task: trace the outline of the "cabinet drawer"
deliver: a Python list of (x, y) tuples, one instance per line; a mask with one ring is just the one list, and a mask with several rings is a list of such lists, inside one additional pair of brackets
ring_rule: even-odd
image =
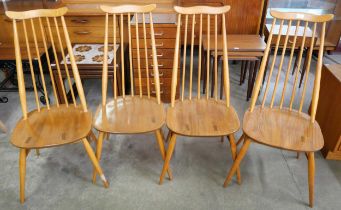
[[(65, 17), (66, 25), (69, 27), (78, 26), (89, 26), (102, 27), (102, 28), (104, 32), (105, 20), (105, 16), (93, 16), (89, 17), (85, 16), (67, 16)], [(110, 21), (109, 22), (112, 26), (112, 21)]]
[[(159, 70), (163, 68), (172, 68), (173, 66), (173, 59), (158, 59), (158, 64)], [(145, 59), (140, 59), (140, 68), (146, 68), (146, 64)], [(149, 69), (153, 69), (153, 61), (150, 57), (148, 60), (148, 67)], [(137, 59), (133, 59), (133, 69), (138, 68), (138, 63)]]
[[(175, 24), (174, 27), (157, 27), (157, 24), (154, 24), (154, 33), (155, 39), (170, 38), (176, 39), (176, 28)], [(143, 27), (139, 27), (138, 30), (139, 38), (144, 38), (144, 34)], [(132, 35), (132, 38), (136, 38), (136, 33), (135, 26), (132, 25), (131, 31)], [(150, 33), (150, 29), (148, 23), (146, 29), (146, 34), (147, 38), (149, 38), (151, 37)]]
[[(161, 77), (166, 78), (172, 78), (172, 69), (159, 69), (159, 75), (160, 79)], [(141, 72), (141, 78), (145, 78), (147, 77), (146, 73), (146, 69), (142, 69), (140, 70)], [(153, 69), (149, 69), (149, 78), (153, 78), (154, 76)], [(138, 78), (138, 69), (136, 68), (134, 68), (134, 77), (137, 78)]]
[[(166, 48), (174, 49), (175, 45), (175, 39), (155, 39), (155, 43), (156, 49), (168, 49)], [(144, 39), (139, 39), (139, 43), (140, 53), (142, 52), (144, 53), (145, 44)], [(146, 39), (148, 49), (150, 49), (149, 52), (151, 52), (152, 42), (151, 44), (151, 39)], [(137, 49), (137, 44), (136, 39), (133, 39), (132, 42), (132, 48), (135, 49), (133, 48)]]
[[(0, 38), (0, 42), (5, 43), (9, 43), (14, 45), (13, 42), (14, 38), (13, 25), (13, 21), (4, 15), (0, 15), (0, 23), (1, 29)], [(19, 38), (19, 42), (24, 43), (25, 43), (25, 38), (23, 26), (23, 21), (21, 20), (17, 20), (16, 22)], [(38, 43), (42, 42), (42, 38), (38, 19), (33, 19), (36, 35), (36, 36)], [(30, 43), (34, 43), (33, 32), (31, 25), (31, 22), (26, 20), (25, 22), (26, 24), (27, 33), (28, 39)], [(47, 33), (44, 30), (45, 34)]]
[[(174, 49), (157, 49), (157, 59), (172, 59), (174, 56)], [(132, 52), (133, 58), (137, 58), (137, 51), (136, 49), (132, 49)], [(145, 54), (140, 52), (140, 58), (145, 58)], [(148, 52), (148, 58), (152, 58), (152, 52)]]
[[(98, 27), (68, 27), (68, 32), (72, 43), (104, 43), (104, 28)], [(57, 40), (57, 36), (56, 29), (52, 27), (52, 32), (54, 36), (55, 41)], [(59, 32), (61, 33), (62, 37), (63, 41), (64, 39), (62, 32), (63, 34), (63, 31), (61, 27), (59, 27)], [(113, 34), (109, 34), (109, 39), (112, 44), (112, 40)], [(117, 33), (117, 43), (119, 43), (119, 33)]]

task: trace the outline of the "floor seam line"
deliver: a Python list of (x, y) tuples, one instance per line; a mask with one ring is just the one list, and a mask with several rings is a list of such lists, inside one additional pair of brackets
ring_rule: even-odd
[[(300, 196), (300, 200), (303, 202), (304, 202), (303, 195), (300, 189), (298, 184), (295, 179), (294, 174), (290, 167), (289, 166), (288, 162), (283, 153), (283, 150), (281, 150), (282, 158), (283, 158), (285, 162), (289, 172), (298, 191)], [(305, 207), (306, 209), (308, 208), (306, 207)]]

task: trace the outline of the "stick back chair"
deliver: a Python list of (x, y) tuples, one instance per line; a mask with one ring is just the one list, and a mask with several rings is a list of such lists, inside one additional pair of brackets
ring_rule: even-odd
[[(99, 135), (96, 152), (97, 159), (100, 160), (101, 156), (104, 135), (115, 134), (134, 134), (151, 132), (155, 132), (156, 137), (162, 158), (165, 159), (165, 153), (163, 135), (161, 129), (165, 120), (165, 113), (163, 105), (160, 98), (160, 84), (155, 41), (153, 23), (152, 11), (156, 8), (155, 4), (141, 6), (139, 5), (124, 5), (112, 7), (102, 5), (101, 9), (106, 13), (105, 20), (104, 59), (103, 65), (102, 86), (102, 103), (99, 105), (95, 115), (93, 125), (99, 131)], [(129, 46), (129, 58), (130, 82), (131, 92), (129, 96), (125, 92), (126, 88), (124, 82), (121, 83), (122, 95), (117, 97), (116, 75), (117, 69), (116, 65), (117, 59), (121, 59), (121, 70), (122, 82), (125, 77), (124, 64), (125, 60), (124, 55), (124, 45), (128, 42)], [(121, 57), (114, 55), (113, 66), (108, 66), (108, 56), (109, 34), (112, 35), (112, 43), (114, 47), (118, 42), (121, 52)], [(108, 68), (114, 68), (114, 98), (109, 100), (107, 98)], [(134, 77), (133, 60), (137, 61), (137, 78), (136, 93), (134, 90)], [(142, 83), (142, 70), (145, 71), (147, 83), (147, 95), (144, 94)], [(133, 52), (132, 47), (133, 27), (135, 31), (136, 41), (136, 51)], [(153, 69), (148, 69), (150, 56), (153, 62)], [(149, 16), (149, 30), (147, 34), (146, 20)], [(155, 91), (155, 97), (152, 96), (151, 85), (154, 85)], [(96, 171), (94, 170), (93, 177), (93, 181), (96, 182)], [(149, 71), (153, 72), (153, 78), (149, 78)], [(151, 46), (147, 44), (147, 39), (151, 39)], [(170, 170), (168, 170), (170, 180), (172, 176)], [(123, 33), (127, 27), (127, 36)], [(121, 37), (118, 41), (116, 33)], [(109, 22), (113, 24), (109, 28)]]
[[(205, 6), (183, 7), (173, 7), (178, 14), (178, 20), (172, 77), (171, 96), (171, 106), (167, 109), (166, 122), (171, 134), (168, 136), (170, 137), (166, 158), (160, 178), (160, 184), (162, 183), (165, 173), (169, 166), (170, 161), (176, 142), (176, 135), (202, 137), (228, 136), (230, 141), (232, 156), (236, 158), (236, 148), (234, 134), (240, 127), (239, 119), (235, 110), (230, 104), (230, 91), (226, 31), (226, 23), (225, 14), (230, 10), (230, 6), (215, 7)], [(208, 40), (215, 39), (215, 45), (211, 47), (208, 43), (207, 57), (209, 57), (210, 47), (214, 49), (214, 75), (216, 83), (212, 84), (215, 88), (214, 97), (211, 98), (209, 92), (209, 80), (210, 62), (206, 62), (206, 67), (202, 61), (202, 48), (203, 22), (203, 17), (207, 17), (207, 34)], [(225, 101), (219, 99), (217, 90), (218, 60), (217, 44), (218, 40), (218, 18), (222, 18), (222, 28), (223, 58), (223, 79), (225, 94)], [(182, 74), (180, 77), (180, 100), (175, 100), (177, 88), (179, 58), (179, 54), (181, 30), (181, 24), (184, 24), (184, 46), (187, 46), (187, 40), (190, 40), (190, 55), (189, 70), (186, 66), (186, 48), (184, 48), (182, 62)], [(195, 62), (193, 57), (194, 51), (194, 40), (196, 27), (199, 27), (199, 48), (197, 76), (197, 87), (195, 91), (195, 78), (194, 66)], [(201, 83), (201, 76), (203, 71), (207, 71), (206, 84), (207, 90), (205, 95), (201, 95), (200, 91)], [(214, 17), (214, 21), (213, 25), (214, 35), (211, 35), (211, 20), (212, 15)], [(186, 81), (186, 73), (190, 75), (188, 83)], [(199, 23), (194, 22), (199, 15)], [(238, 171), (238, 181), (240, 181), (240, 175)], [(183, 16), (185, 22), (181, 22)], [(190, 37), (186, 34), (190, 31)], [(186, 94), (186, 88), (188, 88), (188, 93)]]
[[(96, 158), (95, 154), (86, 138), (91, 131), (92, 115), (88, 110), (81, 81), (73, 53), (72, 48), (64, 18), (67, 8), (60, 8), (58, 9), (44, 9), (19, 12), (7, 11), (6, 15), (13, 20), (14, 40), (17, 72), (18, 84), (21, 107), (23, 116), (16, 125), (12, 133), (11, 142), (14, 146), (20, 148), (19, 163), (20, 185), (20, 202), (23, 203), (25, 199), (25, 188), (26, 158), (31, 149), (37, 149), (53, 147), (74, 143), (81, 141), (84, 145), (85, 149), (89, 156), (97, 172), (101, 174), (101, 178), (107, 188), (108, 183)], [(61, 104), (58, 99), (50, 63), (52, 58), (56, 59), (56, 64), (58, 68), (58, 80), (62, 80), (57, 54), (64, 51), (63, 43), (66, 46), (70, 57), (72, 68), (71, 72), (66, 68), (67, 77), (69, 82), (74, 79), (80, 99), (80, 104), (73, 98), (73, 103), (68, 103), (64, 86), (63, 91), (66, 104)], [(36, 106), (32, 111), (28, 110), (25, 79), (23, 72), (21, 54), (23, 51), (27, 52), (29, 60), (29, 64), (34, 95)], [(42, 82), (42, 86), (46, 100), (46, 107), (40, 106), (35, 77), (35, 72), (31, 59), (36, 56), (40, 68), (37, 72), (40, 76)], [(44, 72), (41, 59), (39, 55), (39, 44), (44, 50), (48, 65), (48, 71), (52, 85), (52, 90), (54, 97), (54, 101), (49, 101), (47, 85), (48, 79)], [(37, 38), (38, 32), (42, 37), (42, 43), (37, 43)], [(52, 55), (49, 50), (49, 46), (52, 46)], [(63, 53), (64, 64), (67, 62)], [(19, 24), (23, 30), (19, 31)], [(28, 34), (29, 29), (33, 34)], [(54, 36), (52, 31), (57, 32)], [(58, 36), (58, 40), (53, 39)]]
[[(264, 55), (253, 92), (250, 107), (245, 113), (243, 123), (243, 144), (237, 157), (225, 180), (224, 186), (227, 186), (249, 147), (251, 141), (273, 147), (286, 150), (300, 152), (305, 152), (308, 160), (309, 203), (311, 207), (313, 206), (314, 194), (314, 174), (315, 169), (314, 152), (319, 150), (323, 147), (324, 142), (321, 130), (315, 118), (319, 95), (322, 63), (324, 46), (326, 22), (332, 19), (333, 15), (329, 14), (323, 15), (314, 15), (306, 13), (287, 13), (272, 10), (271, 14), (273, 18), (272, 26)], [(311, 40), (308, 54), (307, 71), (304, 80), (303, 88), (299, 93), (297, 85), (299, 68), (301, 64), (303, 51), (305, 47), (306, 31), (310, 24), (313, 26), (313, 37), (317, 36), (316, 31), (318, 25), (321, 25), (321, 31), (320, 36), (321, 44), (319, 49), (315, 75), (312, 91), (312, 99), (311, 103), (310, 114), (307, 114), (302, 111), (307, 94), (309, 73), (312, 59), (313, 46), (314, 42)], [(276, 76), (275, 71), (276, 53), (274, 54), (266, 85), (263, 89), (264, 94), (260, 105), (256, 105), (266, 65), (270, 50), (273, 31), (273, 29), (278, 19), (280, 22), (281, 29), (286, 21), (289, 27), (295, 24), (296, 28), (293, 40), (289, 40), (289, 30), (284, 34), (280, 34), (276, 42), (275, 52), (277, 52), (281, 38), (285, 40)], [(289, 81), (290, 70), (296, 45), (298, 28), (302, 23), (304, 26), (303, 40), (299, 50), (298, 66), (294, 75), (292, 87)], [(282, 70), (285, 58), (285, 51), (290, 51), (287, 67)], [(275, 77), (275, 83), (272, 85), (270, 81), (273, 73)], [(283, 83), (280, 80), (282, 71), (284, 77)], [(268, 94), (271, 97), (267, 98)]]

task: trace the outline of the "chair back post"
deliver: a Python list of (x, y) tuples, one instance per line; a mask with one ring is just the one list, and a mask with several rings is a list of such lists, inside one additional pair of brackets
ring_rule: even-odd
[[(227, 43), (225, 14), (230, 10), (230, 6), (226, 5), (221, 7), (201, 6), (185, 7), (175, 6), (174, 9), (178, 14), (177, 30), (173, 64), (172, 81), (171, 104), (172, 108), (174, 106), (177, 87), (179, 61), (179, 54), (181, 30), (181, 17), (184, 16), (184, 46), (182, 64), (180, 98), (182, 102), (185, 98), (186, 76), (187, 42), (190, 46), (189, 82), (188, 89), (189, 87), (188, 100), (192, 100), (194, 98), (192, 94), (193, 90), (194, 51), (195, 29), (197, 19), (199, 19), (199, 55), (198, 64), (197, 95), (195, 98), (200, 99), (201, 97), (200, 92), (201, 72), (206, 72), (206, 81), (202, 81), (206, 86), (206, 99), (210, 99), (209, 92), (210, 92), (209, 81), (211, 51), (214, 52), (214, 63), (212, 66), (214, 82), (212, 85), (212, 89), (214, 89), (214, 99), (218, 100), (218, 43), (218, 16), (222, 16), (224, 20), (222, 24), (224, 32), (223, 41), (223, 51), (225, 51), (223, 55), (223, 69), (224, 75), (223, 79), (227, 108), (229, 104), (230, 89), (228, 64)], [(202, 61), (201, 56), (204, 54), (201, 49), (203, 38), (203, 15), (207, 15), (207, 33), (206, 66), (202, 65)], [(214, 37), (214, 43), (210, 45), (210, 38)], [(211, 31), (211, 22), (214, 27)], [(189, 29), (190, 33), (187, 33)]]
[(224, 13), (222, 19), (222, 24), (223, 42), (223, 70), (222, 68), (223, 74), (223, 78), (225, 94), (226, 102), (226, 106), (229, 107), (230, 105), (230, 88), (229, 73), (228, 58), (227, 43), (226, 26), (226, 22), (225, 15)]
[[(32, 60), (36, 58), (38, 65), (38, 71), (35, 73), (39, 74), (41, 80), (43, 92), (48, 111), (52, 102), (49, 99), (45, 77), (44, 70), (48, 71), (51, 81), (55, 105), (59, 107), (60, 103), (57, 92), (55, 81), (58, 81), (62, 87), (61, 90), (63, 94), (66, 106), (68, 106), (67, 98), (59, 64), (59, 59), (57, 55), (57, 51), (61, 53), (65, 68), (66, 75), (70, 87), (72, 87), (71, 80), (67, 65), (67, 61), (65, 56), (60, 33), (57, 18), (60, 18), (61, 22), (61, 26), (64, 32), (64, 36), (68, 54), (69, 54), (73, 75), (82, 106), (83, 111), (87, 112), (87, 107), (83, 89), (75, 60), (64, 17), (67, 11), (66, 6), (58, 9), (42, 9), (19, 12), (13, 11), (6, 11), (6, 15), (13, 20), (14, 41), (17, 71), (19, 91), (19, 93), (24, 119), (27, 119), (27, 110), (25, 85), (23, 73), (22, 56), (25, 55), (25, 60), (28, 60), (32, 81), (32, 85), (34, 90), (34, 94), (38, 112), (40, 111), (40, 107), (34, 69)], [(52, 56), (56, 63), (57, 71), (56, 79), (52, 70), (50, 57)], [(52, 31), (55, 32), (58, 38), (59, 49), (56, 48), (56, 44), (54, 40)], [(20, 43), (26, 45), (26, 54), (22, 54), (20, 47)], [(44, 53), (47, 61), (46, 68), (41, 60), (41, 54)], [(23, 31), (21, 32), (18, 31), (18, 21), (22, 21)], [(52, 29), (49, 18), (53, 19), (55, 24), (55, 30)], [(72, 88), (70, 88), (74, 105), (76, 106), (76, 102)], [(52, 54), (50, 55), (49, 47), (52, 46)], [(46, 25), (44, 26), (43, 18), (46, 19)], [(20, 42), (20, 37), (24, 37), (23, 42)], [(31, 55), (31, 50), (36, 54)], [(42, 47), (38, 45), (42, 43)], [(31, 48), (30, 44), (33, 45)]]
[[(292, 110), (296, 92), (298, 73), (300, 69), (303, 51), (307, 47), (309, 48), (307, 55), (305, 74), (305, 78), (300, 78), (303, 83), (303, 89), (301, 95), (298, 111), (300, 113), (304, 104), (308, 80), (311, 64), (313, 50), (316, 43), (316, 36), (317, 24), (322, 24), (320, 36), (321, 41), (318, 54), (312, 98), (311, 109), (311, 122), (313, 123), (315, 120), (316, 111), (318, 100), (320, 85), (321, 74), (325, 35), (326, 22), (327, 22), (334, 18), (332, 14), (318, 15), (305, 13), (289, 12), (281, 12), (273, 10), (269, 13), (273, 16), (273, 22), (270, 31), (265, 52), (263, 58), (253, 91), (251, 100), (250, 111), (253, 111), (257, 100), (267, 63), (270, 58), (269, 54), (276, 21), (280, 20), (281, 23), (279, 29), (275, 50), (262, 101), (262, 107), (264, 107), (269, 89), (270, 89), (270, 83), (276, 60), (277, 52), (280, 42), (283, 46), (283, 49), (277, 74), (275, 83), (273, 87), (270, 105), (270, 108), (273, 108), (274, 104), (285, 54), (289, 40), (289, 35), (293, 21), (296, 21), (296, 26), (294, 34), (294, 40), (291, 45), (289, 62), (285, 74), (285, 79), (283, 83), (283, 88), (281, 92), (281, 98), (279, 108), (282, 109), (287, 86), (292, 59), (296, 45), (296, 42), (300, 25), (304, 23), (302, 43), (301, 44), (298, 57), (297, 67), (294, 67), (296, 71), (295, 74), (293, 87), (291, 92), (289, 109)], [(282, 32), (282, 28), (285, 31), (284, 20), (288, 23), (286, 31), (287, 32)], [(308, 46), (305, 46), (307, 37), (311, 38)], [(285, 35), (284, 43), (281, 43), (281, 35)], [(309, 27), (309, 23), (313, 24), (313, 28), (311, 33)]]
[(175, 103), (176, 92), (177, 88), (178, 69), (179, 61), (179, 56), (180, 40), (181, 22), (181, 14), (178, 14), (177, 25), (177, 30), (175, 44), (174, 56), (173, 67), (172, 76), (171, 95), (171, 107), (174, 107)]
[[(105, 18), (105, 29), (104, 48), (104, 56), (103, 60), (102, 79), (102, 106), (104, 107), (106, 104), (107, 91), (108, 77), (108, 58), (107, 60), (108, 54), (108, 23), (109, 15), (110, 14), (106, 13)], [(115, 82), (115, 87), (114, 94), (116, 97), (116, 84)], [(114, 71), (116, 72), (116, 68)], [(115, 50), (115, 47), (114, 48)]]
[(64, 29), (64, 34), (67, 47), (70, 59), (73, 75), (76, 85), (78, 93), (82, 107), (84, 112), (87, 112), (87, 105), (83, 88), (79, 73), (78, 69), (73, 52), (72, 46), (71, 43), (65, 21), (64, 16), (61, 16), (63, 31)]
[(21, 57), (19, 40), (17, 26), (16, 21), (17, 20), (13, 19), (14, 40), (15, 52), (16, 60), (17, 74), (18, 84), (19, 94), (21, 105), (21, 107), (23, 115), (23, 119), (27, 119), (27, 109), (26, 96), (26, 92), (24, 78), (22, 65), (22, 61)]
[[(157, 56), (153, 23), (152, 11), (156, 8), (156, 4), (150, 4), (148, 5), (127, 5), (113, 6), (101, 5), (100, 7), (102, 11), (106, 13), (106, 23), (104, 47), (105, 53), (103, 66), (102, 83), (102, 105), (105, 105), (106, 101), (107, 89), (108, 65), (108, 23), (109, 15), (113, 15), (113, 47), (116, 51), (116, 25), (118, 25), (118, 32), (120, 37), (119, 41), (120, 47), (120, 58), (116, 58), (118, 57), (116, 52), (114, 52), (113, 64), (114, 74), (114, 99), (117, 99), (117, 82), (119, 78), (117, 78), (116, 68), (117, 60), (120, 59), (121, 73), (121, 84), (122, 96), (124, 99), (126, 95), (125, 90), (125, 62), (130, 66), (130, 75), (131, 97), (137, 96), (142, 97), (144, 94), (141, 70), (145, 69), (146, 73), (147, 87), (147, 94), (150, 99), (149, 69), (149, 60), (147, 39), (146, 22), (145, 14), (149, 14), (150, 28), (151, 53), (153, 71), (154, 83), (150, 83), (155, 85), (155, 93), (158, 104), (161, 104), (160, 89), (160, 83), (158, 67)], [(127, 24), (128, 39), (129, 40), (124, 40), (124, 19), (126, 15), (128, 17)], [(124, 57), (125, 51), (124, 52), (125, 41), (129, 44), (129, 61), (126, 61)], [(136, 63), (137, 77), (136, 76), (137, 82), (134, 81), (134, 73), (133, 68)], [(139, 19), (142, 15), (142, 23), (139, 27)], [(145, 59), (145, 67), (142, 66), (142, 60)], [(135, 21), (135, 25), (133, 28), (131, 21)], [(136, 43), (132, 41), (133, 35), (136, 40)], [(131, 15), (134, 15), (134, 20), (131, 19)], [(134, 50), (131, 48), (135, 45)], [(139, 50), (144, 47), (143, 51)], [(135, 30), (135, 34), (131, 31)], [(142, 28), (138, 28), (141, 26), (142, 24)], [(140, 89), (136, 90), (137, 87)]]
[[(150, 28), (152, 45), (152, 49), (153, 65), (154, 78), (156, 94), (157, 98), (158, 105), (159, 104), (161, 103), (160, 94), (160, 81), (159, 76), (158, 65), (156, 49), (155, 39), (153, 23), (152, 13), (150, 12), (149, 11), (150, 23)], [(144, 47), (147, 48), (147, 46)]]
[(311, 108), (311, 122), (313, 123), (315, 120), (317, 106), (319, 97), (320, 87), (321, 75), (323, 58), (324, 48), (325, 36), (326, 22), (323, 22), (323, 24), (321, 34), (321, 42), (319, 48), (318, 59), (316, 69), (317, 67), (318, 71), (316, 71), (315, 76), (314, 86), (312, 99)]

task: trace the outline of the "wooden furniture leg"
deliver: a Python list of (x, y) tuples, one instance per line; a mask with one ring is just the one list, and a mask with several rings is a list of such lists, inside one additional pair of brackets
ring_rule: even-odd
[(242, 85), (242, 81), (243, 83), (242, 79), (244, 74), (245, 62), (246, 61), (241, 61), (241, 66), (240, 77), (240, 81), (239, 85)]
[[(236, 146), (234, 134), (230, 134), (229, 137), (230, 144), (231, 150), (233, 161), (235, 161), (237, 156), (237, 148)], [(239, 167), (237, 169), (237, 180), (238, 184), (241, 184), (241, 175)]]
[(314, 202), (314, 185), (315, 167), (314, 152), (309, 152), (308, 155), (308, 175), (309, 193), (309, 205), (312, 209)]
[(255, 61), (250, 61), (249, 72), (248, 70), (249, 74), (248, 81), (247, 93), (246, 100), (248, 101), (250, 99), (251, 95), (251, 86), (253, 75), (255, 68), (254, 69), (255, 63)]
[(97, 160), (95, 154), (92, 149), (87, 139), (84, 138), (82, 141), (85, 149), (88, 154), (89, 157), (92, 162), (95, 169), (100, 175), (100, 177), (103, 183), (105, 188), (108, 188), (109, 186), (109, 184), (104, 175), (98, 161)]
[(308, 51), (310, 50), (306, 49), (305, 52), (305, 58), (304, 63), (301, 74), (300, 79), (299, 88), (301, 87), (302, 83), (306, 70), (306, 69), (308, 62)]
[(266, 66), (264, 72), (263, 80), (262, 81), (262, 85), (264, 85), (265, 80), (267, 72), (270, 59), (269, 60), (271, 53), (271, 49), (270, 47), (269, 55), (266, 62)]
[(238, 140), (236, 144), (237, 146), (243, 141), (245, 136), (244, 134), (244, 132)]
[[(223, 68), (221, 68), (221, 73), (220, 88), (220, 99), (224, 98), (223, 97), (224, 89), (223, 85), (224, 86), (223, 82), (224, 74)], [(221, 56), (218, 56), (218, 70), (219, 68), (219, 67), (220, 60), (222, 65), (220, 66), (223, 66), (223, 61), (221, 60)]]
[[(163, 160), (165, 160), (166, 156), (166, 154), (164, 144), (164, 138), (162, 134), (161, 129), (155, 131), (156, 138), (158, 143), (161, 155)], [(168, 168), (167, 171), (169, 179), (172, 180), (173, 176), (172, 178), (172, 173), (170, 168)]]
[(251, 82), (250, 90), (249, 99), (252, 95), (253, 89), (255, 83), (257, 72), (258, 74), (259, 66), (259, 60), (256, 60), (255, 63), (252, 77)]
[(203, 54), (203, 59), (204, 59), (203, 63), (205, 64), (203, 64), (201, 72), (202, 72), (202, 79), (203, 83), (202, 81), (203, 90), (203, 94), (207, 93), (206, 92), (206, 76), (207, 78), (206, 72), (208, 71), (205, 71), (207, 63), (207, 57), (205, 51)]
[(161, 185), (163, 181), (163, 179), (167, 170), (169, 167), (169, 165), (176, 142), (176, 134), (172, 134), (171, 137), (168, 147), (167, 151), (166, 156), (163, 167), (160, 177), (160, 179), (159, 184)]
[(19, 158), (19, 166), (20, 184), (20, 203), (22, 203), (23, 204), (25, 200), (25, 184), (26, 166), (26, 158), (28, 153), (26, 149), (20, 149)]
[(214, 70), (215, 72), (214, 67), (214, 56), (210, 56), (210, 64), (211, 70), (210, 68), (211, 76), (211, 97), (215, 96), (214, 95), (215, 85), (214, 85), (215, 83)]
[[(106, 133), (99, 131), (99, 136), (97, 141), (96, 150), (96, 157), (98, 162), (99, 162), (101, 158), (102, 148), (103, 141), (104, 137), (106, 134)], [(96, 183), (96, 179), (97, 171), (94, 165), (93, 174), (92, 180), (94, 184)]]
[(167, 134), (167, 136), (165, 141), (167, 144), (170, 140), (172, 133), (170, 129)]
[(233, 164), (233, 165), (230, 170), (226, 178), (224, 183), (224, 187), (227, 187), (232, 178), (232, 177), (239, 167), (240, 163), (244, 157), (248, 149), (251, 142), (252, 141), (248, 138), (246, 138), (242, 147), (240, 150), (239, 154), (238, 154), (236, 159)]
[(245, 80), (248, 67), (250, 64), (250, 62), (249, 61), (245, 61), (245, 62), (242, 78), (242, 84), (243, 84)]

